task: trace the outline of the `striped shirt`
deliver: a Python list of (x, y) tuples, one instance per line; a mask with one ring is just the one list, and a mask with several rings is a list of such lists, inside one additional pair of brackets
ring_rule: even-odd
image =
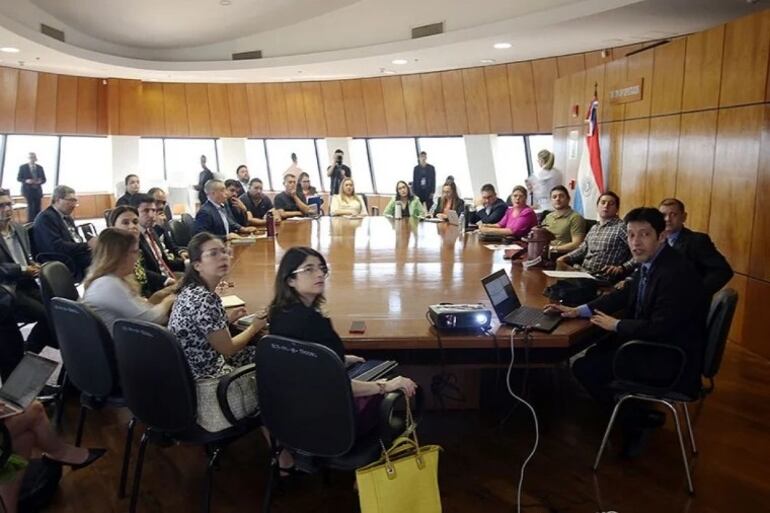
[(589, 230), (583, 242), (574, 250), (563, 257), (568, 265), (578, 265), (587, 272), (602, 277), (608, 277), (601, 271), (607, 266), (615, 266), (622, 265), (627, 272), (633, 269), (634, 264), (627, 241), (627, 235), (625, 223), (619, 217), (614, 217), (603, 224), (597, 223)]

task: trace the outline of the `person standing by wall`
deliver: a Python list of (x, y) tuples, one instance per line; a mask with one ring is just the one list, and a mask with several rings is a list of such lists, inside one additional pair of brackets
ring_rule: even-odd
[(533, 208), (541, 210), (550, 208), (551, 190), (555, 187), (563, 184), (563, 180), (562, 173), (553, 167), (555, 158), (554, 154), (548, 150), (544, 149), (538, 152), (538, 163), (540, 168), (527, 178), (526, 183), (528, 189), (532, 195), (532, 202)]
[(414, 167), (413, 172), (412, 188), (413, 192), (425, 205), (426, 211), (430, 211), (433, 204), (433, 196), (435, 192), (436, 182), (436, 174), (435, 167), (427, 162), (427, 154), (424, 150), (419, 153), (419, 161), (418, 165)]
[(30, 152), (28, 156), (29, 162), (20, 166), (17, 181), (22, 183), (21, 191), (28, 205), (27, 209), (28, 217), (27, 222), (33, 222), (41, 209), (42, 188), (42, 184), (46, 183), (46, 178), (43, 167), (37, 164), (37, 158), (35, 152)]

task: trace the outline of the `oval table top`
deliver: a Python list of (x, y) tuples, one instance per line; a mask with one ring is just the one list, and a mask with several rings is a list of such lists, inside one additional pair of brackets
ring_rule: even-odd
[[(316, 220), (305, 219), (280, 223), (276, 239), (258, 239), (254, 244), (234, 246), (234, 261), (230, 279), (235, 285), (225, 294), (235, 294), (245, 301), (250, 312), (265, 308), (272, 298), (276, 270), (283, 254), (293, 246), (309, 246), (324, 254), (330, 269), (326, 290), (327, 308), (333, 323), (348, 349), (412, 349), (436, 347), (436, 335), (426, 317), (428, 306), (442, 302), (459, 303), (481, 303), (493, 310), (481, 284), (482, 278), (501, 268), (507, 269), (522, 305), (541, 307), (548, 303), (543, 291), (549, 279), (538, 269), (524, 270), (520, 264), (503, 259), (503, 251), (487, 249), (479, 240), (476, 232), (461, 233), (457, 227), (442, 223), (431, 223), (408, 219), (396, 220), (384, 217), (370, 217), (359, 219), (322, 217)], [(551, 334), (535, 333), (532, 347), (567, 349), (586, 338), (591, 326), (586, 320), (565, 320)], [(482, 333), (447, 334), (442, 332), (443, 347), (464, 349), (497, 347), (498, 341)], [(500, 324), (493, 314), (492, 332), (506, 345), (511, 328)], [(348, 334), (352, 321), (365, 321), (365, 334)]]

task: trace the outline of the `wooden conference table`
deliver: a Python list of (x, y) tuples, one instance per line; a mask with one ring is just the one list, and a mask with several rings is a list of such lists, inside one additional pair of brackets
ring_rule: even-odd
[[(543, 291), (549, 280), (539, 269), (524, 270), (520, 264), (503, 259), (503, 250), (489, 250), (478, 239), (476, 232), (462, 234), (457, 227), (449, 225), (378, 217), (355, 219), (323, 217), (317, 220), (283, 221), (275, 239), (258, 239), (254, 244), (234, 246), (234, 264), (230, 279), (235, 287), (226, 293), (236, 294), (245, 301), (250, 312), (264, 308), (272, 298), (275, 275), (281, 257), (292, 246), (310, 246), (324, 255), (331, 270), (326, 289), (327, 307), (335, 327), (350, 352), (397, 352), (420, 350), (435, 352), (438, 347), (436, 333), (425, 317), (428, 306), (442, 302), (463, 303), (482, 303), (492, 310), (481, 283), (483, 277), (501, 268), (511, 271), (514, 287), (522, 304), (539, 307), (548, 303)], [(536, 333), (530, 347), (548, 355), (550, 361), (562, 361), (585, 346), (596, 332), (586, 320), (566, 320), (551, 334)], [(508, 347), (510, 328), (500, 325), (493, 314), (492, 337), (480, 332), (442, 333), (441, 342), (447, 352), (479, 352)], [(365, 321), (366, 333), (358, 335), (348, 333), (352, 321)]]

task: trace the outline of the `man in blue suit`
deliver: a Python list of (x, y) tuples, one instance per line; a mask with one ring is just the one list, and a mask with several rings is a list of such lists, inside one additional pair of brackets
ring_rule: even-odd
[(221, 180), (213, 179), (205, 182), (204, 189), (208, 200), (202, 204), (195, 217), (194, 234), (208, 232), (223, 238), (231, 239), (238, 238), (240, 234), (246, 235), (255, 232), (256, 227), (244, 227), (237, 223), (229, 209), (228, 194), (224, 184)]
[(77, 197), (73, 188), (65, 185), (59, 185), (53, 191), (51, 205), (36, 217), (33, 229), (33, 237), (37, 253), (55, 253), (68, 256), (74, 266), (71, 270), (76, 281), (80, 281), (84, 276), (91, 262), (91, 250), (98, 238), (94, 237), (87, 242), (79, 234), (71, 215), (77, 205)]
[(27, 203), (28, 217), (27, 222), (33, 222), (40, 211), (41, 206), (42, 190), (42, 184), (46, 183), (46, 178), (43, 167), (36, 164), (37, 158), (35, 152), (29, 152), (29, 162), (20, 166), (17, 179), (22, 185), (21, 191)]

